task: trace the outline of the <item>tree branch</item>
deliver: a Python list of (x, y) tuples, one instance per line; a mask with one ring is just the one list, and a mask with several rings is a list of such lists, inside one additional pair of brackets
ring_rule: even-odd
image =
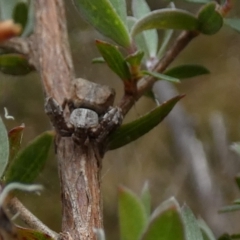
[(44, 89), (46, 96), (51, 96), (61, 104), (65, 98), (69, 98), (69, 90), (71, 81), (75, 76), (69, 47), (64, 6), (63, 0), (55, 0), (51, 1), (43, 0), (39, 0), (35, 2), (36, 16), (36, 22), (34, 35), (32, 43), (32, 52), (37, 54), (35, 57), (38, 61), (37, 69), (40, 73)]
[[(101, 228), (103, 224), (100, 188), (100, 182), (99, 178), (100, 174), (102, 160), (99, 153), (100, 146), (93, 146), (90, 142), (88, 145), (78, 144), (70, 137), (62, 137), (57, 134), (55, 142), (56, 151), (58, 160), (59, 174), (61, 186), (62, 208), (62, 230), (61, 239), (75, 239), (88, 240), (96, 239), (93, 228)], [(73, 65), (69, 49), (63, 0), (38, 0), (36, 3), (36, 29), (31, 48), (37, 62), (36, 67), (40, 73), (44, 89), (46, 96), (53, 97), (58, 103), (62, 103), (65, 98), (69, 98), (69, 90), (71, 81), (74, 77)]]
[[(162, 73), (173, 61), (186, 46), (190, 43), (192, 39), (193, 39), (200, 34), (197, 32), (189, 31), (185, 31), (180, 34), (180, 35), (176, 40), (172, 47), (169, 49), (153, 70), (153, 71)], [(153, 77), (150, 77), (146, 78), (140, 79), (137, 87), (137, 96), (125, 95), (121, 100), (119, 104), (119, 106), (122, 110), (124, 115), (128, 114), (127, 113), (138, 99), (145, 93), (149, 90), (151, 90), (152, 87), (156, 79)]]

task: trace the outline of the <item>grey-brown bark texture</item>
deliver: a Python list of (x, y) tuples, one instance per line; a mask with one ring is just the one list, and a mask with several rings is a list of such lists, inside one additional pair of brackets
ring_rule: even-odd
[[(98, 149), (91, 144), (85, 145), (76, 144), (70, 137), (65, 137), (57, 136), (55, 144), (59, 167), (59, 174), (61, 185), (62, 207), (62, 233), (63, 239), (95, 239), (95, 235), (93, 231), (93, 227), (98, 228), (102, 227), (102, 219), (99, 176), (101, 164), (101, 160), (98, 153)], [(74, 76), (73, 66), (69, 49), (63, 0), (38, 0), (36, 3), (36, 23), (34, 37), (32, 43), (33, 62), (37, 65), (37, 69), (40, 73), (46, 97), (53, 97), (60, 105), (69, 95), (70, 83)]]

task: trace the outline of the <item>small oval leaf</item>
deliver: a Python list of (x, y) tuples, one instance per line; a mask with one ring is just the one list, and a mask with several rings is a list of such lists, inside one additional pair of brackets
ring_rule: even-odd
[[(145, 39), (145, 37), (143, 33), (143, 32), (139, 34), (135, 37), (134, 42), (137, 47), (137, 49), (144, 52), (144, 59), (149, 59), (150, 57), (147, 43), (147, 39)], [(128, 19), (128, 26), (131, 31), (132, 26), (137, 22), (137, 19), (131, 16), (128, 16), (127, 21)]]
[(160, 48), (157, 54), (158, 59), (161, 59), (165, 52), (167, 48), (172, 36), (174, 32), (174, 30), (165, 30), (164, 33), (162, 40), (162, 42), (160, 46)]
[(47, 159), (48, 153), (52, 143), (53, 137), (54, 136), (52, 132), (48, 131), (43, 133), (40, 135), (27, 145), (27, 147), (20, 151), (12, 162), (7, 171), (5, 175), (5, 180), (7, 183), (14, 182), (28, 183), (32, 183), (44, 166)]
[(19, 54), (2, 54), (4, 55), (0, 55), (0, 71), (1, 71), (6, 74), (13, 75), (25, 75), (29, 73), (34, 70), (33, 66), (29, 65), (28, 60), (23, 55)]
[(128, 81), (131, 77), (131, 75), (127, 64), (124, 58), (121, 53), (116, 46), (113, 45), (102, 41), (96, 40), (96, 44), (99, 51), (110, 68), (124, 81)]
[(17, 238), (17, 239), (22, 240), (54, 240), (54, 239), (45, 233), (39, 231), (34, 229), (30, 229), (17, 226), (16, 228)]
[(141, 64), (141, 62), (144, 56), (144, 52), (142, 51), (138, 51), (134, 53), (127, 56), (125, 59), (130, 65), (136, 67), (136, 66), (140, 66)]
[(215, 2), (211, 2), (211, 3), (204, 5), (203, 7), (200, 11), (198, 15), (199, 27), (199, 31), (204, 34), (208, 35), (212, 35), (218, 32), (221, 28), (223, 24), (223, 18), (220, 13), (216, 10), (217, 6)]
[(28, 6), (27, 4), (23, 2), (18, 2), (20, 3), (17, 3), (15, 7), (13, 12), (13, 16), (14, 22), (20, 24), (22, 27), (22, 31), (24, 31), (26, 25), (28, 20)]
[(142, 202), (147, 216), (149, 217), (151, 212), (151, 194), (150, 194), (148, 181), (147, 180), (144, 184), (143, 189), (142, 187), (141, 198)]
[(145, 226), (147, 219), (146, 214), (144, 210), (144, 208), (140, 200), (133, 192), (126, 188), (120, 186), (119, 191), (119, 211), (120, 229), (121, 239), (124, 240), (138, 240)]
[(187, 205), (184, 205), (182, 208), (182, 215), (184, 223), (186, 235), (186, 240), (204, 240), (200, 229), (197, 221), (194, 215), (190, 209)]
[(11, 19), (13, 14), (14, 8), (16, 4), (17, 1), (15, 0), (10, 0), (4, 1), (6, 0), (1, 0), (0, 3), (0, 14), (1, 20), (7, 20)]
[(216, 240), (216, 238), (215, 238), (213, 233), (209, 227), (207, 225), (204, 220), (200, 218), (199, 220), (198, 218), (198, 224), (201, 230), (202, 234), (204, 240)]
[[(156, 30), (154, 28), (153, 30), (145, 31), (143, 34), (145, 38), (148, 50), (148, 53), (150, 57), (155, 57), (157, 52), (158, 44), (158, 35)], [(150, 13), (151, 11), (146, 1), (144, 0), (133, 0), (132, 3), (132, 8), (133, 16), (139, 19), (146, 15)]]
[(138, 20), (134, 25), (131, 30), (131, 36), (133, 37), (143, 31), (156, 28), (157, 29), (169, 29), (190, 30), (198, 30), (199, 23), (196, 17), (190, 13), (184, 10), (169, 8), (171, 9), (164, 9), (156, 10)]
[(125, 26), (127, 26), (127, 12), (126, 1), (124, 0), (109, 0), (111, 3), (113, 7), (116, 11), (118, 15), (121, 19)]
[(0, 118), (0, 176), (1, 178), (3, 174), (8, 163), (9, 155), (9, 143), (7, 131), (1, 117)]
[(145, 71), (140, 72), (145, 75), (151, 76), (157, 78), (159, 80), (163, 80), (172, 82), (177, 83), (181, 82), (180, 81), (180, 80), (174, 77), (169, 76), (165, 74), (157, 73), (159, 72)]
[(180, 211), (180, 208), (177, 202), (174, 198), (170, 198), (170, 199), (164, 202), (156, 209), (152, 215), (148, 226), (143, 235), (140, 239), (143, 240), (155, 240), (159, 239), (163, 240), (185, 240), (184, 227), (183, 222)]
[[(165, 30), (163, 34), (162, 40), (160, 46), (160, 47), (157, 54), (158, 59), (161, 59), (163, 56), (167, 48), (173, 34), (174, 30), (170, 29), (171, 30)], [(175, 4), (172, 2), (170, 2), (169, 7), (173, 9), (175, 9)]]
[(179, 95), (165, 102), (161, 105), (154, 109), (154, 110), (132, 122), (123, 125), (109, 136), (108, 150), (112, 150), (121, 147), (139, 138), (148, 132), (160, 123), (169, 113), (175, 105), (180, 99), (184, 97), (184, 95)]
[(84, 19), (96, 28), (99, 32), (108, 37), (120, 45), (127, 48), (131, 45), (131, 40), (127, 28), (121, 19), (118, 15), (116, 11), (108, 0), (73, 0), (78, 10), (81, 14)]
[(24, 128), (25, 130), (25, 125), (23, 124), (21, 125), (16, 127), (12, 129), (8, 132), (9, 141), (10, 145), (10, 161), (15, 157), (19, 150), (21, 145), (23, 133)]
[(210, 72), (208, 69), (200, 65), (179, 65), (181, 66), (174, 67), (170, 69), (167, 69), (164, 73), (164, 74), (175, 78), (182, 79), (190, 78), (201, 75), (205, 74), (209, 74)]
[(34, 1), (28, 1), (28, 20), (23, 32), (22, 32), (21, 36), (23, 37), (27, 37), (31, 34), (32, 34), (34, 29), (35, 23), (35, 16)]

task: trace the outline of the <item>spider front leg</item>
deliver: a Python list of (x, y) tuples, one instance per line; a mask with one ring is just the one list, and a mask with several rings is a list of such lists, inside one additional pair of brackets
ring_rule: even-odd
[(104, 141), (108, 135), (121, 125), (123, 118), (122, 111), (120, 108), (116, 107), (110, 107), (109, 109), (103, 116), (100, 120), (98, 127), (92, 131), (92, 134), (96, 137), (96, 141), (99, 143)]
[(66, 137), (72, 136), (74, 129), (68, 126), (65, 119), (63, 111), (63, 109), (57, 102), (54, 98), (50, 97), (48, 97), (45, 102), (45, 111), (46, 113), (49, 117), (52, 123), (55, 128), (56, 132), (58, 132), (61, 136)]

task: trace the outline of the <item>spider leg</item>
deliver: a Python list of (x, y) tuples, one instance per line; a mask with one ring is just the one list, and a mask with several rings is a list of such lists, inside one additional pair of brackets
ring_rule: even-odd
[[(49, 117), (53, 125), (58, 133), (62, 136), (71, 136), (73, 132), (73, 128), (69, 127), (66, 122), (65, 120), (62, 106), (60, 106), (54, 98), (50, 97), (46, 99), (45, 104), (45, 111), (46, 113)], [(64, 101), (65, 103), (65, 100)]]
[(120, 108), (116, 107), (110, 107), (109, 109), (103, 116), (100, 120), (98, 127), (92, 131), (92, 134), (96, 137), (96, 141), (99, 143), (104, 141), (110, 133), (114, 131), (115, 129), (121, 125), (123, 118), (122, 112)]

